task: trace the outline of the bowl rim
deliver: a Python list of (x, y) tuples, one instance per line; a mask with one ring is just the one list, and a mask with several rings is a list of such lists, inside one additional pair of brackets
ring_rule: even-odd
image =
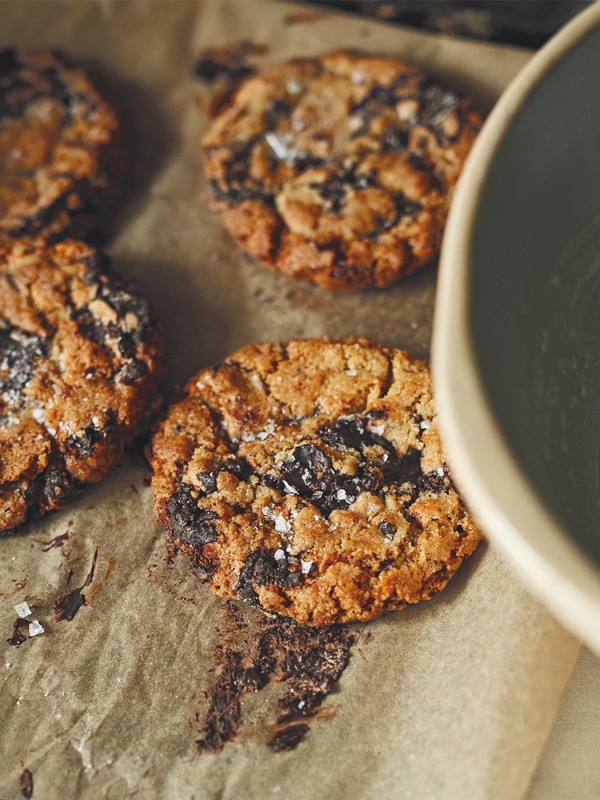
[[(432, 373), (441, 430), (454, 477), (475, 517), (485, 533), (512, 562), (526, 583), (564, 625), (600, 654), (600, 570), (571, 542), (567, 533), (548, 512), (532, 487), (511, 451), (489, 406), (485, 389), (479, 376), (469, 330), (468, 307), (469, 257), (478, 205), (494, 157), (506, 133), (530, 94), (555, 64), (567, 55), (576, 44), (600, 25), (600, 3), (596, 3), (576, 16), (536, 53), (510, 83), (490, 113), (468, 157), (451, 206), (441, 251), (432, 336)], [(460, 375), (452, 366), (461, 363)], [(485, 455), (494, 452), (493, 464)]]

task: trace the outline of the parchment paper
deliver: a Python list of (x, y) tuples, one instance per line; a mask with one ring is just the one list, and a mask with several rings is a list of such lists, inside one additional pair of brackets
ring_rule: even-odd
[[(579, 646), (524, 590), (494, 549), (484, 545), (436, 600), (357, 628), (360, 640), (334, 693), (300, 745), (291, 753), (273, 753), (264, 745), (273, 727), (276, 686), (242, 698), (243, 724), (238, 737), (218, 754), (196, 752), (197, 719), (206, 709), (205, 693), (219, 672), (218, 645), (235, 637), (227, 605), (193, 577), (184, 558), (168, 559), (163, 535), (153, 520), (147, 466), (131, 455), (122, 467), (70, 507), (28, 527), (24, 535), (0, 541), (0, 626), (5, 657), (0, 665), (0, 797), (81, 798), (400, 798), (517, 798), (524, 795)], [(230, 44), (244, 38), (267, 47), (256, 63), (273, 63), (288, 56), (320, 53), (343, 45), (384, 52), (424, 64), (453, 85), (472, 94), (484, 112), (529, 56), (521, 51), (423, 34), (303, 7), (259, 2), (107, 2), (0, 3), (0, 44), (58, 46), (96, 66), (127, 114), (136, 146), (131, 196), (108, 247), (117, 270), (139, 282), (151, 298), (165, 329), (172, 383), (250, 341), (321, 335), (363, 335), (428, 356), (436, 265), (386, 291), (335, 296), (267, 272), (241, 254), (207, 207), (198, 153), (199, 136), (206, 123), (207, 91), (190, 77), (194, 58), (204, 47)], [(16, 617), (14, 605), (26, 599), (46, 632), (15, 646), (7, 645)], [(54, 621), (53, 608), (58, 597), (81, 586), (85, 601), (71, 621)], [(242, 607), (240, 614), (253, 632), (258, 612)], [(84, 585), (98, 550), (93, 577)]]

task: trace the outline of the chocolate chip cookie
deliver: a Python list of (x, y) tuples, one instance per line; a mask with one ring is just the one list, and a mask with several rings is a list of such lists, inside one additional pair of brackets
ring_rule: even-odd
[(313, 626), (370, 619), (387, 610), (398, 609), (438, 593), (480, 541), (480, 534), (453, 485), (441, 445), (427, 366), (402, 352), (361, 339), (332, 340), (316, 339), (244, 347), (222, 362), (194, 376), (154, 433), (151, 456), (156, 513), (170, 537), (204, 572), (214, 590), (224, 597), (239, 598)]
[(48, 50), (28, 51), (8, 49), (0, 52), (0, 233), (15, 237), (37, 235), (57, 239), (66, 234), (80, 236), (98, 225), (98, 214), (104, 212), (115, 198), (124, 174), (124, 153), (119, 125), (112, 109), (100, 96), (84, 72), (68, 63), (60, 54)]
[(101, 479), (120, 461), (125, 445), (147, 424), (158, 403), (157, 385), (162, 373), (162, 347), (146, 301), (130, 284), (102, 273), (107, 261), (93, 248), (74, 240), (48, 246), (25, 239), (0, 246), (0, 533), (9, 533), (27, 519), (61, 506), (83, 486)]
[(355, 289), (386, 286), (420, 267), (438, 253), (451, 197), (465, 159), (482, 122), (468, 102), (415, 67), (388, 58), (367, 56), (342, 50), (319, 58), (298, 58), (266, 70), (246, 80), (235, 93), (229, 106), (218, 115), (203, 138), (203, 156), (212, 207), (222, 213), (225, 225), (241, 246), (264, 265), (294, 278), (315, 282), (327, 289)]

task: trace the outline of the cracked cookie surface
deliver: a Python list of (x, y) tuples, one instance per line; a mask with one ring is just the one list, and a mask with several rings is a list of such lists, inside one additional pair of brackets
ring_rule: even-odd
[(381, 346), (364, 339), (331, 340), (319, 339), (247, 346), (192, 378), (155, 431), (152, 444), (153, 487), (156, 513), (170, 537), (205, 573), (213, 589), (223, 597), (239, 598), (308, 624), (321, 625), (370, 619), (387, 610), (398, 609), (438, 593), (481, 539), (479, 532), (453, 486), (444, 458), (432, 399), (429, 368), (402, 351)]
[(108, 261), (90, 246), (73, 240), (47, 246), (25, 239), (0, 247), (0, 534), (9, 533), (30, 517), (60, 507), (84, 485), (101, 479), (120, 461), (125, 447), (141, 430), (158, 404), (157, 384), (162, 376), (162, 347), (145, 298), (129, 283), (101, 271)]
[(203, 137), (203, 157), (211, 204), (223, 217), (224, 223), (237, 242), (261, 263), (294, 278), (315, 282), (328, 289), (357, 289), (370, 286), (384, 287), (419, 268), (438, 253), (451, 196), (469, 150), (481, 124), (481, 117), (471, 109), (470, 103), (415, 67), (391, 59), (341, 51), (318, 58), (299, 58), (265, 70), (243, 83)]
[(98, 225), (98, 215), (107, 209), (116, 194), (124, 173), (124, 156), (119, 125), (112, 109), (100, 96), (84, 72), (70, 64), (56, 51), (8, 49), (0, 51), (0, 218), (0, 233), (15, 237), (39, 235), (56, 239), (66, 235), (81, 236)]

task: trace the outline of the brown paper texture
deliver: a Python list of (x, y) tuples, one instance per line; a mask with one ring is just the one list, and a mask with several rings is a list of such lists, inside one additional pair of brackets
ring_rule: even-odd
[[(219, 753), (197, 753), (198, 721), (206, 711), (206, 693), (220, 672), (219, 645), (233, 643), (238, 635), (228, 606), (193, 577), (183, 557), (168, 558), (164, 536), (153, 519), (147, 467), (132, 455), (113, 475), (62, 511), (29, 526), (21, 536), (0, 540), (0, 627), (4, 657), (0, 665), (0, 798), (253, 798), (513, 798), (524, 797), (579, 645), (529, 596), (492, 547), (482, 545), (441, 596), (429, 602), (359, 627), (348, 667), (298, 748), (277, 754), (265, 746), (277, 716), (278, 685), (243, 696), (240, 734)], [(138, 281), (150, 297), (165, 329), (172, 384), (245, 343), (294, 337), (363, 335), (428, 357), (436, 271), (434, 264), (387, 291), (335, 296), (270, 273), (239, 252), (207, 205), (198, 152), (200, 134), (207, 123), (208, 91), (190, 76), (194, 58), (202, 49), (247, 39), (266, 48), (254, 63), (269, 64), (284, 58), (352, 46), (419, 62), (456, 87), (472, 94), (485, 111), (529, 56), (526, 52), (419, 33), (310, 8), (263, 2), (4, 2), (0, 4), (0, 45), (58, 46), (97, 69), (127, 114), (135, 147), (131, 196), (108, 247), (117, 271)], [(45, 632), (13, 647), (7, 643), (17, 617), (14, 606), (26, 599)], [(85, 600), (71, 620), (55, 621), (56, 599), (81, 587)], [(251, 639), (261, 614), (244, 607), (235, 612)]]

